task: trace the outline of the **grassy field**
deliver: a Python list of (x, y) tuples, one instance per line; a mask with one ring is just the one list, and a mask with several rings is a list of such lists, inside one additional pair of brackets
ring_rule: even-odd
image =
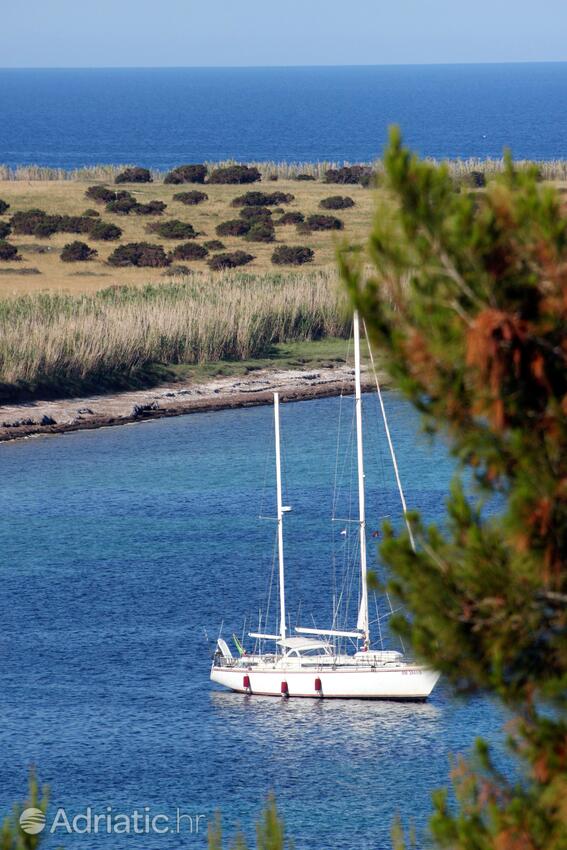
[[(112, 215), (84, 197), (85, 190), (94, 181), (65, 180), (17, 180), (0, 181), (0, 198), (9, 203), (10, 208), (0, 220), (7, 221), (14, 212), (38, 207), (52, 214), (79, 215), (88, 208), (96, 208), (104, 220), (117, 224), (125, 231), (119, 242), (92, 242), (88, 236), (60, 233), (44, 239), (13, 234), (8, 239), (17, 246), (23, 258), (20, 262), (0, 262), (0, 296), (51, 290), (73, 293), (87, 293), (118, 284), (140, 284), (167, 282), (167, 270), (142, 268), (112, 268), (105, 261), (118, 244), (143, 241), (163, 245), (166, 250), (174, 248), (181, 240), (165, 239), (145, 231), (148, 224), (158, 220), (177, 219), (191, 223), (201, 235), (195, 241), (200, 244), (211, 239), (221, 238), (228, 251), (244, 250), (254, 255), (256, 259), (245, 268), (253, 273), (275, 270), (270, 257), (278, 244), (302, 245), (312, 248), (316, 254), (310, 268), (332, 267), (337, 239), (362, 240), (368, 235), (376, 194), (358, 185), (340, 186), (314, 181), (283, 180), (262, 182), (247, 186), (231, 185), (204, 185), (124, 184), (115, 188), (129, 190), (141, 204), (153, 200), (163, 200), (168, 206), (162, 216)], [(276, 227), (276, 243), (247, 242), (241, 237), (216, 237), (215, 228), (221, 222), (238, 217), (239, 210), (230, 206), (232, 199), (250, 190), (279, 191), (295, 195), (295, 200), (284, 207), (285, 211), (300, 211), (307, 215), (316, 212), (334, 215), (344, 221), (345, 231), (302, 234), (292, 225)], [(98, 250), (99, 256), (95, 260), (84, 263), (63, 263), (59, 257), (62, 246), (77, 239), (87, 242)], [(354, 208), (332, 212), (318, 209), (322, 198), (337, 194), (350, 196), (355, 202)], [(189, 207), (173, 199), (174, 194), (194, 189), (203, 190), (210, 197), (205, 203)], [(209, 273), (205, 260), (179, 262), (195, 271)]]
[(0, 300), (0, 400), (42, 396), (69, 395), (156, 383), (184, 373), (171, 368), (179, 364), (198, 365), (227, 361), (270, 360), (276, 345), (347, 336), (351, 322), (345, 296), (332, 270), (306, 273), (251, 275), (231, 273), (200, 276), (185, 282), (165, 283), (159, 286), (119, 287), (88, 294), (42, 293)]

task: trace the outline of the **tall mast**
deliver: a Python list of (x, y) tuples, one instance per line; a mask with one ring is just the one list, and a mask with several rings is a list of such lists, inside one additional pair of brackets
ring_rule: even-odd
[(283, 515), (281, 469), (280, 431), (279, 414), (279, 394), (274, 392), (275, 445), (276, 459), (276, 484), (277, 506), (278, 544), (279, 574), (280, 618), (280, 634), (281, 640), (285, 640), (286, 636), (285, 584), (284, 567), (283, 536)]
[(359, 534), (361, 578), (361, 598), (357, 624), (357, 628), (363, 633), (365, 649), (369, 647), (369, 628), (368, 605), (366, 536), (365, 500), (364, 471), (362, 421), (361, 374), (360, 349), (360, 335), (358, 311), (354, 311), (354, 318), (355, 389), (355, 401), (357, 449), (359, 515)]

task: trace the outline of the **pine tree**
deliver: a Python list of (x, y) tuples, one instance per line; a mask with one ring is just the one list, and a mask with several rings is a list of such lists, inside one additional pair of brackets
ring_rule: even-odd
[[(460, 761), (451, 776), (458, 805), (450, 808), (447, 790), (436, 793), (431, 828), (439, 846), (472, 850), (559, 850), (567, 845), (567, 217), (557, 190), (540, 182), (535, 169), (516, 170), (508, 156), (504, 174), (479, 191), (460, 191), (445, 168), (422, 162), (403, 147), (399, 132), (393, 129), (385, 158), (387, 199), (377, 211), (369, 241), (370, 271), (352, 250), (340, 252), (341, 269), (352, 296), (396, 386), (422, 414), (426, 428), (445, 434), (463, 473), (471, 471), (478, 487), (472, 496), (466, 493), (460, 476), (453, 482), (444, 525), (426, 527), (417, 514), (410, 517), (418, 549), (414, 553), (407, 535), (387, 527), (380, 553), (391, 574), (390, 587), (409, 613), (395, 618), (393, 627), (460, 692), (483, 692), (495, 696), (514, 716), (509, 744), (522, 779), (513, 782), (494, 768), (487, 743), (479, 740), (473, 759)], [(492, 516), (482, 506), (491, 496), (500, 499), (502, 507)]]

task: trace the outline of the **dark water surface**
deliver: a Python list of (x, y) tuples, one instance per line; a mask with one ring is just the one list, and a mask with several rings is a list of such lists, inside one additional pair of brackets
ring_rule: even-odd
[(407, 142), (421, 154), (440, 158), (501, 156), (504, 146), (510, 146), (516, 158), (548, 159), (567, 158), (567, 63), (528, 64), (224, 69), (164, 69), (0, 70), (0, 162), (12, 165), (35, 163), (55, 167), (71, 168), (88, 164), (134, 162), (148, 167), (167, 168), (179, 163), (230, 158), (242, 160), (371, 160), (380, 155), (390, 123), (400, 124)]
[[(446, 780), (449, 753), (466, 750), (478, 734), (500, 745), (501, 716), (485, 699), (454, 703), (442, 682), (427, 705), (249, 698), (222, 692), (210, 686), (205, 628), (213, 636), (224, 618), (227, 636), (262, 604), (272, 562), (274, 524), (257, 516), (274, 513), (271, 454), (273, 413), (268, 407), (182, 417), (138, 425), (0, 445), (0, 535), (2, 604), (0, 630), (0, 812), (24, 794), (28, 765), (36, 763), (41, 779), (51, 785), (52, 811), (63, 805), (72, 815), (85, 810), (127, 812), (137, 806), (173, 816), (176, 809), (209, 817), (220, 807), (228, 825), (239, 821), (249, 831), (268, 789), (274, 789), (299, 849), (389, 847), (390, 824), (398, 811), (424, 829), (430, 806), (430, 792)], [(346, 542), (339, 526), (330, 523), (339, 399), (287, 404), (282, 409), (287, 501), (294, 507), (285, 527), (289, 605), (294, 614), (301, 603), (303, 624), (327, 622), (330, 607), (332, 556)], [(406, 403), (390, 392), (387, 401), (409, 503), (431, 521), (440, 517), (453, 467), (441, 442), (431, 445), (419, 432), (417, 417)], [(370, 528), (386, 515), (399, 520), (394, 482), (382, 448), (374, 401), (367, 403), (366, 453)], [(198, 835), (52, 836), (47, 846), (88, 847), (205, 848), (203, 827)], [(352, 400), (342, 401), (341, 415), (345, 436), (352, 422)]]

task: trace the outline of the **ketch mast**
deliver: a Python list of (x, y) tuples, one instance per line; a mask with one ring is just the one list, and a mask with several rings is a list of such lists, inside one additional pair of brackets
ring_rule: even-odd
[(359, 519), (359, 536), (361, 579), (361, 596), (358, 616), (357, 627), (363, 634), (365, 650), (369, 648), (369, 627), (368, 604), (367, 569), (366, 532), (364, 470), (362, 419), (361, 374), (360, 349), (360, 332), (358, 311), (355, 310), (353, 331), (354, 341), (355, 369), (355, 403), (357, 452)]
[(284, 510), (282, 502), (281, 459), (280, 434), (279, 409), (279, 394), (274, 392), (274, 413), (275, 435), (276, 471), (277, 518), (277, 523), (279, 575), (280, 619), (280, 639), (285, 641), (286, 635), (285, 579), (284, 566), (283, 535), (283, 520)]

